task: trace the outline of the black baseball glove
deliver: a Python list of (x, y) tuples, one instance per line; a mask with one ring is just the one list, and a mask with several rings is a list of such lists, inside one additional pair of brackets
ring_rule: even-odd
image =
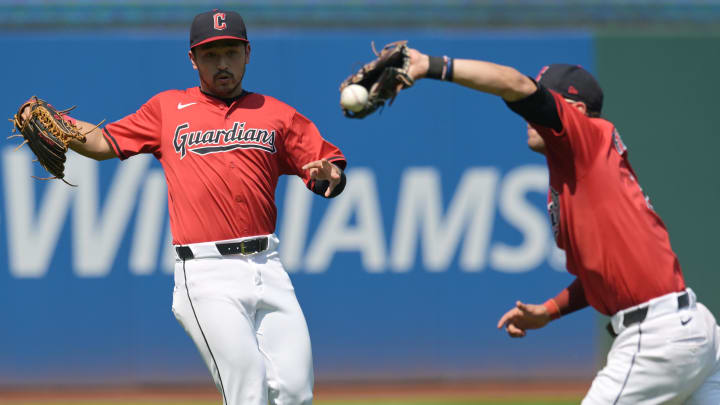
[(391, 105), (399, 91), (412, 86), (414, 81), (409, 75), (410, 60), (407, 41), (397, 41), (387, 44), (378, 54), (373, 43), (372, 48), (377, 58), (361, 67), (361, 69), (344, 80), (340, 86), (340, 92), (348, 86), (354, 84), (362, 85), (368, 92), (368, 98), (363, 108), (354, 112), (342, 107), (343, 114), (349, 118), (363, 118), (384, 105), (387, 99)]

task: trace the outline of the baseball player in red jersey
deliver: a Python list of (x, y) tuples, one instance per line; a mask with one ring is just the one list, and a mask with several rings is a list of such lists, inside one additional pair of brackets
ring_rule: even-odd
[(547, 66), (534, 80), (509, 67), (482, 61), (428, 56), (411, 49), (411, 74), (416, 80), (425, 77), (454, 82), (467, 87), (502, 97), (510, 109), (528, 121), (528, 143), (531, 149), (546, 156), (550, 177), (548, 207), (557, 244), (566, 254), (568, 271), (578, 277), (571, 285), (540, 306), (519, 302), (501, 317), (497, 325), (513, 337), (523, 337), (529, 329), (541, 328), (553, 320), (589, 305), (612, 318), (608, 328), (615, 338), (605, 366), (596, 376), (582, 404), (720, 404), (720, 331), (712, 314), (697, 299), (692, 290), (686, 287), (678, 260), (670, 245), (667, 229), (643, 192), (627, 157), (627, 151), (615, 126), (600, 116), (603, 102), (602, 90), (591, 74), (579, 66), (559, 64)]
[[(80, 154), (99, 160), (117, 157), (124, 160), (138, 153), (151, 153), (162, 163), (167, 183), (171, 227), (177, 254), (173, 312), (197, 346), (209, 369), (225, 405), (295, 405), (312, 403), (313, 372), (310, 339), (305, 319), (295, 296), (291, 282), (279, 259), (277, 238), (274, 234), (277, 216), (274, 195), (279, 175), (299, 175), (315, 193), (331, 198), (341, 193), (345, 185), (345, 158), (338, 148), (323, 139), (313, 123), (293, 108), (271, 97), (243, 90), (242, 81), (251, 51), (242, 17), (235, 12), (214, 10), (196, 16), (191, 26), (189, 59), (200, 77), (200, 86), (182, 90), (170, 90), (155, 95), (135, 113), (88, 134), (86, 144), (74, 143), (70, 147)], [(83, 132), (94, 128), (90, 123), (76, 121)]]

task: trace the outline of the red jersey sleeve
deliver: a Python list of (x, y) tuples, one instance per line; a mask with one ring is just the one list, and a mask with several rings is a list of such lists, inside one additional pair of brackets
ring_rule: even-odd
[(283, 140), (283, 144), (285, 153), (285, 163), (290, 174), (295, 174), (302, 178), (307, 185), (310, 180), (308, 171), (301, 168), (306, 164), (321, 159), (326, 159), (342, 169), (346, 168), (346, 159), (340, 150), (334, 145), (322, 138), (321, 134), (315, 125), (307, 118), (298, 112), (294, 112), (287, 133)]
[(559, 118), (562, 125), (562, 130), (558, 132), (553, 129), (536, 124), (531, 124), (538, 132), (545, 142), (548, 157), (559, 164), (572, 166), (578, 177), (582, 176), (598, 156), (604, 142), (602, 130), (592, 123), (592, 119), (571, 105), (559, 94), (549, 89), (554, 98)]
[(161, 115), (161, 108), (159, 97), (155, 96), (141, 106), (138, 111), (108, 125), (104, 127), (103, 134), (119, 158), (123, 160), (140, 153), (151, 153), (156, 154), (160, 153)]

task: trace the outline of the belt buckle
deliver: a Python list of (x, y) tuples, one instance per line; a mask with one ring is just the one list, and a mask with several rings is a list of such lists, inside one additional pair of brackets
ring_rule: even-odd
[(250, 254), (246, 249), (246, 245), (244, 241), (243, 241), (241, 242), (240, 243), (240, 254), (245, 256), (249, 254)]

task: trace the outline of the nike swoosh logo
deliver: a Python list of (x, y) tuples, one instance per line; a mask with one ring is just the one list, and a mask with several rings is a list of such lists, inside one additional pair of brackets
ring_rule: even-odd
[(685, 320), (681, 320), (681, 323), (683, 326), (690, 322), (693, 318), (691, 316), (689, 319)]
[(177, 105), (178, 110), (181, 110), (185, 108), (193, 105), (197, 103), (195, 102), (194, 102), (186, 104), (178, 103), (178, 107)]

